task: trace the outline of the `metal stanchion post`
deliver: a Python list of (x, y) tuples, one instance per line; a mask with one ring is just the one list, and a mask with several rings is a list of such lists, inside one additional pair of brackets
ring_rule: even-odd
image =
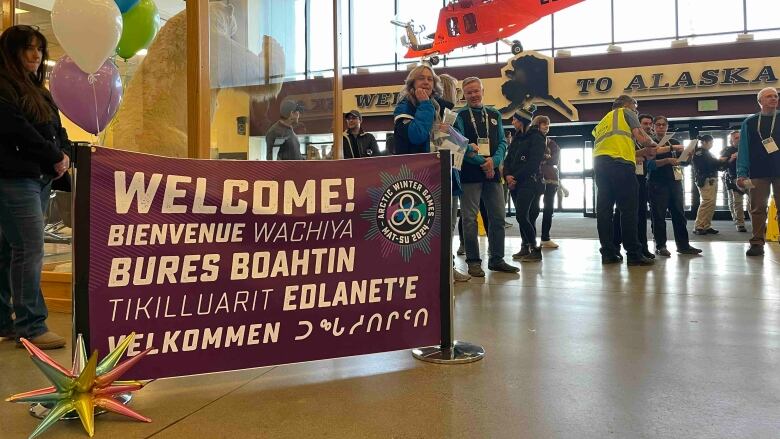
[(440, 286), (441, 326), (441, 345), (412, 349), (412, 355), (418, 360), (435, 363), (446, 364), (460, 364), (478, 361), (485, 356), (484, 347), (467, 342), (454, 339), (454, 305), (452, 247), (452, 221), (451, 217), (452, 203), (452, 176), (451, 172), (452, 156), (448, 150), (440, 150), (438, 154), (440, 159), (442, 180), (441, 191), (441, 250), (440, 254), (441, 272)]

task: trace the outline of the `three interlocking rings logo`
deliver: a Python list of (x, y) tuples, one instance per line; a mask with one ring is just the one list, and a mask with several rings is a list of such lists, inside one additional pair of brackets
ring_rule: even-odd
[(402, 179), (387, 187), (379, 201), (376, 213), (376, 223), (381, 234), (390, 241), (397, 244), (413, 244), (424, 238), (432, 228), (436, 213), (433, 195), (422, 183), (411, 179)]

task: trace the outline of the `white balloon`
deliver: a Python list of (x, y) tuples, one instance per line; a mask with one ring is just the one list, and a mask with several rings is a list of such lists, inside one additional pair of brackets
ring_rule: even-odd
[(114, 54), (122, 33), (122, 18), (120, 10), (114, 0), (55, 0), (51, 12), (51, 18), (53, 31), (63, 49), (73, 60), (79, 68), (88, 74), (97, 72), (108, 57)]

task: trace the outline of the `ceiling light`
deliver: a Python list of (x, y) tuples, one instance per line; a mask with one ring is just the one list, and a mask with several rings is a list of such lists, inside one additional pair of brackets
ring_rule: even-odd
[(30, 12), (28, 11), (23, 9), (17, 8), (15, 8), (15, 13), (18, 14), (22, 14)]

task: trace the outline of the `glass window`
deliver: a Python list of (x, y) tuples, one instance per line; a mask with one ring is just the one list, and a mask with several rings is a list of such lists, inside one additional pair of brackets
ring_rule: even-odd
[(607, 53), (608, 44), (601, 45), (586, 47), (576, 47), (570, 48), (571, 54), (575, 56), (582, 55), (602, 54)]
[(589, 171), (593, 169), (593, 142), (587, 140), (585, 143), (586, 146), (583, 152), (583, 157), (585, 170)]
[[(212, 104), (211, 149), (213, 158), (250, 159), (322, 159), (327, 155), (333, 142), (332, 133), (333, 80), (328, 78), (333, 76), (333, 2), (314, 0), (273, 1), (269, 0), (248, 0), (229, 10), (229, 19), (235, 22), (236, 33), (227, 34), (212, 26), (210, 40)], [(212, 23), (220, 14), (219, 8), (224, 2), (210, 2), (210, 11)], [(310, 69), (310, 79), (304, 81), (307, 38), (309, 42), (308, 62)], [(304, 9), (309, 13), (308, 39)], [(327, 132), (324, 138), (312, 136)], [(241, 122), (249, 127), (241, 130)]]
[(690, 44), (697, 45), (702, 45), (724, 43), (735, 43), (737, 34), (726, 34), (724, 35), (715, 35), (695, 37), (690, 37), (689, 40)]
[(289, 0), (284, 2), (268, 0), (248, 0), (242, 10), (238, 10), (233, 14), (236, 21), (241, 16), (246, 24), (238, 23), (239, 35), (245, 27), (245, 34), (253, 36), (247, 39), (247, 47), (255, 52), (260, 53), (264, 35), (269, 35), (283, 50), (284, 62), (280, 63), (283, 67), (284, 77), (288, 79), (303, 79), (306, 70), (305, 35), (305, 18), (306, 0)]
[(747, 16), (747, 26), (749, 30), (756, 29), (778, 28), (780, 25), (777, 20), (780, 15), (780, 3), (776, 0), (746, 0)]
[(595, 212), (595, 189), (594, 180), (591, 178), (587, 178), (585, 181), (585, 206), (586, 212)]
[(560, 171), (563, 173), (580, 173), (584, 171), (583, 148), (562, 148), (560, 154)]
[(446, 62), (446, 66), (455, 66), (478, 65), (492, 63), (496, 63), (495, 48), (495, 44), (491, 44), (487, 45), (478, 45), (477, 47), (465, 49), (457, 49), (447, 56)]
[(476, 17), (472, 12), (463, 16), (464, 26), (466, 33), (473, 33), (478, 30)]
[[(333, 64), (333, 3), (328, 1), (308, 0), (308, 7), (310, 16), (308, 30), (309, 71), (314, 72), (321, 72), (332, 68)], [(332, 76), (332, 74), (325, 76)]]
[(756, 40), (775, 39), (780, 39), (780, 30), (776, 30), (774, 31), (756, 32), (754, 37)]
[(562, 209), (572, 209), (583, 210), (583, 198), (585, 194), (585, 181), (581, 178), (564, 178), (559, 180), (569, 193), (569, 196), (562, 198)]
[[(614, 15), (615, 41), (630, 41), (657, 38), (675, 38), (675, 0), (654, 0), (653, 2), (641, 3), (626, 1), (614, 1)], [(649, 24), (638, 26), (638, 21)]]
[(345, 69), (342, 74), (347, 74), (355, 70), (350, 70), (352, 60), (350, 50), (350, 40), (351, 31), (349, 27), (350, 16), (349, 5), (349, 0), (340, 0), (341, 4), (341, 30), (342, 34), (340, 39), (341, 43), (341, 60), (342, 68)]
[(364, 66), (380, 64), (394, 63), (396, 52), (405, 53), (406, 49), (401, 47), (399, 40), (404, 31), (390, 22), (390, 18), (378, 20), (377, 17), (393, 17), (395, 13), (393, 2), (369, 0), (352, 0), (353, 12), (352, 30), (353, 48), (353, 58), (355, 66)]
[(619, 46), (625, 51), (636, 51), (656, 49), (667, 49), (671, 47), (671, 42), (675, 40), (672, 39), (662, 39), (658, 40), (646, 41), (641, 42), (631, 43), (619, 43)]
[(607, 44), (611, 42), (611, 0), (590, 0), (574, 5), (554, 14), (554, 42), (556, 48), (565, 47), (573, 47), (591, 44)]
[[(547, 16), (532, 24), (511, 37), (507, 38), (510, 41), (519, 40), (525, 50), (535, 50), (548, 49), (552, 48), (552, 16)], [(499, 49), (503, 52), (508, 47), (505, 46)], [(509, 49), (505, 51), (509, 53)]]
[[(95, 143), (112, 147), (156, 154), (187, 156), (187, 126), (186, 107), (187, 99), (186, 76), (186, 65), (183, 54), (175, 53), (175, 49), (160, 45), (147, 53), (134, 56), (126, 61), (118, 59), (115, 64), (124, 84), (122, 102), (116, 115), (97, 137), (84, 130), (61, 113), (61, 119), (71, 141)], [(69, 272), (71, 268), (71, 252), (70, 243), (73, 224), (69, 209), (71, 193), (55, 192), (50, 200), (46, 214), (47, 232), (45, 239), (43, 270)], [(51, 70), (65, 53), (53, 32), (51, 21), (52, 1), (19, 2), (15, 12), (18, 24), (37, 26), (47, 41), (49, 56), (47, 65)], [(157, 38), (186, 38), (185, 2), (164, 2), (157, 8), (162, 22)], [(91, 91), (83, 96), (91, 103), (93, 96)], [(55, 89), (62, 86), (67, 87), (70, 83), (55, 84)]]
[(731, 0), (708, 0), (704, 6), (700, 0), (678, 0), (678, 11), (679, 31), (680, 35), (698, 35), (734, 31), (741, 31), (743, 27), (743, 7), (742, 2)]
[[(398, 0), (398, 19), (405, 22), (413, 19), (416, 25), (426, 26), (422, 33), (423, 37), (433, 34), (436, 30), (440, 11), (443, 6), (443, 0)], [(421, 43), (425, 43), (425, 37)], [(386, 2), (392, 4), (392, 1)]]
[(454, 37), (455, 37), (461, 34), (460, 33), (458, 23), (458, 18), (456, 17), (449, 17), (447, 20), (447, 29), (449, 36)]

